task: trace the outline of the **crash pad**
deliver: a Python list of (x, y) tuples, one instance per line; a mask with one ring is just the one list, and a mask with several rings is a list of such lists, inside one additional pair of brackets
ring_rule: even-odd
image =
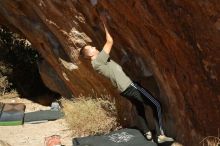
[(24, 119), (24, 123), (38, 123), (44, 121), (44, 122), (46, 121), (55, 120), (63, 117), (64, 115), (64, 113), (62, 111), (58, 110), (57, 111), (51, 110), (42, 110), (38, 111), (25, 113)]
[(140, 131), (135, 129), (130, 129), (126, 128), (116, 131), (108, 133), (110, 134), (95, 136), (91, 136), (76, 138), (73, 139), (73, 146), (157, 146), (157, 144), (153, 142), (149, 141), (146, 140), (146, 139)]
[(22, 103), (4, 103), (0, 117), (0, 126), (8, 126), (19, 125), (23, 124), (24, 113), (25, 109), (25, 105)]

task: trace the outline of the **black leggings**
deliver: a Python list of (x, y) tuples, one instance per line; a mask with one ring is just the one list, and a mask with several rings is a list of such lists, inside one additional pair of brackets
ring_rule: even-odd
[(149, 129), (147, 125), (147, 121), (145, 115), (145, 113), (144, 104), (149, 105), (150, 102), (150, 105), (154, 105), (153, 109), (154, 108), (156, 108), (157, 113), (157, 117), (159, 126), (159, 133), (157, 130), (157, 134), (164, 134), (164, 132), (162, 128), (162, 120), (161, 107), (159, 102), (146, 90), (139, 85), (135, 83), (132, 83), (125, 91), (120, 94), (125, 97), (131, 101), (135, 106), (137, 110), (138, 114), (138, 120), (137, 127), (144, 133), (145, 133), (150, 130)]

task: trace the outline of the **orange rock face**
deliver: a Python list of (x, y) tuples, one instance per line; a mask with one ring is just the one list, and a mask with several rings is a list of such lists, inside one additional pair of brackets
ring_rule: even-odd
[[(137, 80), (144, 84), (147, 84), (146, 78), (150, 75), (147, 70), (151, 71), (159, 86), (161, 94), (158, 98), (161, 102), (164, 110), (164, 116), (165, 130), (167, 134), (174, 137), (179, 141), (187, 145), (197, 146), (203, 137), (210, 135), (217, 135), (220, 121), (220, 35), (220, 3), (216, 0), (197, 1), (185, 0), (164, 0), (160, 1), (146, 0), (104, 0), (68, 0), (62, 1), (38, 0), (34, 1), (28, 0), (11, 1), (5, 0), (0, 0), (0, 24), (7, 25), (12, 29), (17, 30), (25, 36), (39, 52), (44, 59), (39, 63), (39, 68), (43, 81), (50, 89), (58, 92), (64, 96), (70, 98), (81, 94), (86, 95), (94, 93), (101, 94), (110, 94), (117, 98), (121, 111), (121, 117), (126, 116), (132, 120), (130, 112), (126, 112), (128, 102), (120, 97), (108, 80), (99, 75), (93, 71), (89, 62), (79, 59), (79, 50), (82, 44), (90, 42), (95, 46), (101, 49), (105, 41), (105, 37), (102, 25), (100, 21), (100, 13), (105, 13), (110, 31), (114, 40), (114, 47), (111, 53), (111, 57), (123, 66), (124, 70), (133, 80)], [(129, 124), (129, 119), (124, 124)]]

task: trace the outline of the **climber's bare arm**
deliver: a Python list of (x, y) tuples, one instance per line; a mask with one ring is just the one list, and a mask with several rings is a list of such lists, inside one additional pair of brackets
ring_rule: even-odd
[(111, 50), (113, 43), (113, 39), (109, 33), (107, 28), (105, 24), (105, 22), (103, 22), (106, 35), (106, 42), (103, 48), (106, 53), (109, 54)]

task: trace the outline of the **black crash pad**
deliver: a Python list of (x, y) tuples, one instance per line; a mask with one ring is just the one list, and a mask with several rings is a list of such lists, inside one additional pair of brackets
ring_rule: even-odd
[(98, 136), (91, 136), (78, 138), (74, 138), (73, 141), (73, 146), (157, 146), (157, 144), (146, 140), (146, 139), (141, 133), (141, 132), (135, 129), (129, 129), (125, 128), (127, 129), (123, 129), (109, 133), (109, 134)]

